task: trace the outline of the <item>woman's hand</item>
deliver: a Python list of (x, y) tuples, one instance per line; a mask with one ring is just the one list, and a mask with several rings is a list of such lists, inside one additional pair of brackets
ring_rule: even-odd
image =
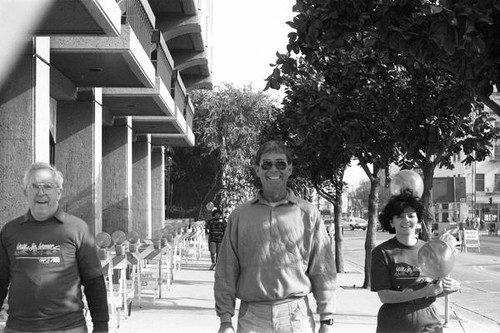
[(436, 297), (443, 293), (444, 290), (441, 281), (437, 281), (437, 282), (430, 284), (423, 288), (418, 290), (423, 294), (424, 297)]
[(442, 285), (443, 291), (445, 295), (448, 294), (455, 292), (459, 290), (461, 285), (459, 281), (456, 280), (449, 277), (444, 277), (446, 278), (442, 278), (440, 281)]

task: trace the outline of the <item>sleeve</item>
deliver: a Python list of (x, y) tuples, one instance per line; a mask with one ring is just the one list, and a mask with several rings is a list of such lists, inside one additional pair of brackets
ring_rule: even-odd
[(95, 244), (95, 240), (92, 234), (91, 234), (88, 226), (85, 222), (81, 221), (82, 225), (79, 231), (80, 235), (79, 244), (77, 252), (77, 257), (80, 276), (82, 280), (88, 280), (102, 275), (102, 266), (97, 254), (97, 248)]
[(5, 243), (4, 237), (5, 237), (4, 229), (3, 228), (1, 232), (0, 230), (0, 279), (4, 279), (9, 280), (10, 276), (10, 261)]
[(236, 288), (238, 277), (240, 272), (239, 261), (237, 254), (237, 231), (230, 218), (227, 228), (222, 241), (216, 267), (214, 288), (215, 304), (216, 313), (220, 318), (221, 323), (230, 322), (235, 310)]
[(312, 286), (312, 290), (317, 306), (317, 312), (320, 316), (320, 320), (331, 319), (335, 311), (335, 299), (336, 281), (337, 275), (332, 245), (330, 239), (327, 234), (325, 227), (318, 212), (313, 216), (314, 224), (311, 258), (308, 270), (309, 278)]
[(8, 292), (9, 283), (10, 283), (8, 279), (0, 279), (0, 308), (2, 307)]
[(390, 277), (390, 273), (388, 263), (385, 259), (383, 251), (377, 246), (372, 252), (370, 273), (371, 287), (371, 291), (374, 291), (391, 289)]
[(82, 280), (82, 284), (84, 287), (84, 291), (87, 301), (93, 324), (93, 332), (108, 332), (108, 327), (109, 317), (107, 297), (106, 287), (104, 278), (101, 274), (101, 276), (88, 280)]

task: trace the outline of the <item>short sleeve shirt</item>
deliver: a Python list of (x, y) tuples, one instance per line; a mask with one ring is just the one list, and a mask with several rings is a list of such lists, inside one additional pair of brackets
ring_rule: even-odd
[(418, 252), (425, 242), (419, 239), (414, 246), (407, 246), (397, 241), (396, 236), (379, 245), (372, 251), (371, 274), (371, 291), (386, 290), (395, 290), (399, 291), (412, 290), (418, 290), (433, 282), (432, 279), (424, 275), (421, 270), (418, 263)]

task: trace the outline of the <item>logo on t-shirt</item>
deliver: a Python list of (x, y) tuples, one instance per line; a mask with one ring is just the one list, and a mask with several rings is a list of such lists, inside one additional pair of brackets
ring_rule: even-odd
[(14, 255), (16, 259), (23, 260), (30, 260), (34, 259), (39, 261), (42, 265), (61, 263), (61, 252), (60, 245), (39, 243), (33, 243), (29, 244), (23, 243), (18, 242)]
[(422, 288), (426, 285), (431, 281), (426, 276), (422, 274), (420, 267), (403, 263), (397, 263), (395, 267), (394, 277), (396, 280), (398, 290), (417, 290)]

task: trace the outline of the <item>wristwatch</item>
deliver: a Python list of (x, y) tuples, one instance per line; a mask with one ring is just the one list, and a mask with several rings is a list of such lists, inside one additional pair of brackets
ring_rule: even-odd
[(326, 320), (321, 320), (320, 323), (325, 325), (329, 325), (329, 326), (333, 325), (334, 321), (334, 319), (328, 319)]

